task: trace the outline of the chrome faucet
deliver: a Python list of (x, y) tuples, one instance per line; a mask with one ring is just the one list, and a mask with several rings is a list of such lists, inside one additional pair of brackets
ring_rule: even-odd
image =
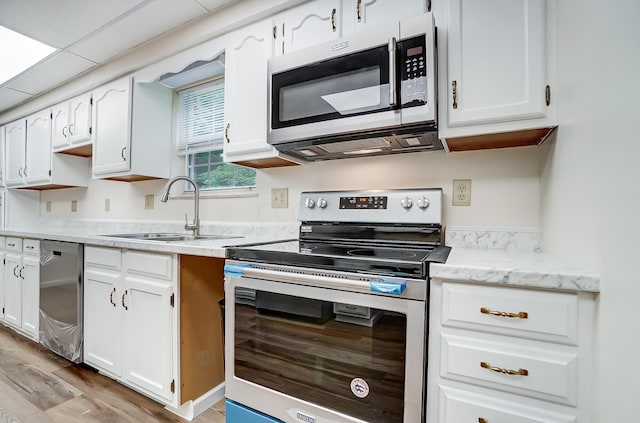
[(200, 236), (199, 205), (199, 189), (194, 180), (187, 176), (176, 176), (169, 180), (161, 197), (160, 201), (166, 203), (168, 200), (171, 186), (178, 180), (183, 180), (192, 184), (194, 188), (194, 195), (195, 199), (194, 208), (194, 218), (193, 223), (189, 223), (186, 213), (185, 216), (185, 224), (184, 229), (192, 231), (194, 236)]

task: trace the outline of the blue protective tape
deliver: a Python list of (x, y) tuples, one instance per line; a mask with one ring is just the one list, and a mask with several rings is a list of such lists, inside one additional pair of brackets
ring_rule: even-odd
[(251, 264), (225, 264), (224, 269), (224, 275), (227, 276), (238, 278), (242, 277), (245, 269), (254, 266)]
[(394, 294), (399, 295), (403, 293), (406, 288), (406, 281), (390, 281), (383, 278), (378, 279), (370, 281), (370, 286), (371, 292), (380, 293), (390, 294)]

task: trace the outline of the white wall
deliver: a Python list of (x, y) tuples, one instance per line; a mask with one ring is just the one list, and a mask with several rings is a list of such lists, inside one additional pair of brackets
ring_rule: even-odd
[[(539, 227), (539, 150), (536, 146), (489, 151), (456, 153), (434, 152), (402, 154), (391, 156), (321, 162), (295, 167), (259, 170), (257, 180), (257, 196), (241, 198), (202, 198), (201, 203), (201, 221), (297, 221), (297, 210), (300, 192), (308, 190), (363, 189), (426, 187), (443, 187), (445, 194), (445, 217), (447, 225), (468, 226)], [(90, 183), (90, 187), (43, 191), (41, 197), (41, 214), (45, 218), (182, 220), (187, 212), (192, 219), (194, 202), (190, 199), (172, 199), (167, 203), (158, 202), (166, 181), (154, 181), (130, 183), (97, 180)], [(451, 207), (452, 179), (472, 179), (472, 198), (470, 207)], [(272, 188), (289, 188), (289, 207), (285, 209), (271, 209), (270, 194)], [(144, 197), (148, 194), (155, 194), (155, 210), (144, 210)], [(104, 198), (110, 198), (111, 212), (104, 212)], [(78, 201), (78, 212), (70, 213), (72, 199)], [(46, 201), (51, 201), (51, 212), (46, 212)]]
[(541, 216), (543, 232), (543, 249), (567, 259), (599, 270), (601, 277), (601, 290), (598, 308), (594, 423), (638, 422), (638, 385), (640, 378), (640, 343), (637, 308), (640, 297), (640, 278), (638, 274), (640, 227), (640, 140), (638, 134), (638, 99), (640, 95), (640, 26), (638, 22), (640, 3), (635, 0), (620, 0), (609, 2), (590, 0), (560, 0), (558, 4), (558, 92), (560, 128), (556, 142), (546, 147), (543, 152), (541, 186)]

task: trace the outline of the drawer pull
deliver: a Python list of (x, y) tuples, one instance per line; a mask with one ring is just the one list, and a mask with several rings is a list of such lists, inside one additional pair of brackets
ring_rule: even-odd
[(481, 307), (480, 310), (481, 313), (510, 318), (516, 318), (527, 319), (528, 317), (528, 313), (526, 312), (511, 313), (507, 312), (497, 311), (492, 310), (486, 307)]
[(528, 371), (529, 370), (520, 368), (521, 369), (515, 370), (505, 369), (491, 366), (489, 363), (485, 362), (481, 362), (480, 365), (483, 368), (499, 373), (510, 375), (528, 376)]

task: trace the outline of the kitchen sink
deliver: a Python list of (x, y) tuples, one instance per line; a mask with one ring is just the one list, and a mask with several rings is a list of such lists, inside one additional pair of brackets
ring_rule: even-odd
[(166, 242), (175, 241), (184, 241), (207, 240), (229, 239), (240, 238), (243, 236), (221, 235), (195, 235), (179, 233), (172, 233), (154, 232), (152, 233), (135, 233), (113, 234), (106, 234), (101, 236), (114, 238), (131, 239), (135, 240), (158, 241)]

